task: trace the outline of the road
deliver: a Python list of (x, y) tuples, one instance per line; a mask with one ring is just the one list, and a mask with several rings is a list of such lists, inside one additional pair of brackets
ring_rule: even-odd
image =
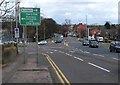
[(45, 46), (40, 46), (39, 48), (45, 49), (44, 50), (43, 52), (49, 56), (59, 68), (66, 77), (67, 78), (69, 82), (74, 83), (117, 83), (118, 81), (118, 60), (119, 62), (118, 55), (120, 54), (116, 53), (110, 53), (109, 50), (102, 47), (96, 48), (90, 48), (86, 46), (82, 46), (80, 42), (74, 37), (69, 37), (65, 39), (63, 40), (65, 40), (69, 43), (69, 47), (64, 46), (63, 43), (54, 44), (50, 44)]
[[(108, 49), (102, 47), (96, 48), (90, 48), (87, 46), (82, 46), (80, 42), (74, 37), (68, 37), (63, 39), (66, 40), (68, 42), (69, 46), (65, 46), (64, 43), (60, 43), (54, 44), (56, 43), (50, 43), (46, 45), (39, 45), (38, 47), (38, 66), (40, 65), (47, 66), (49, 69), (51, 73), (54, 83), (91, 83), (118, 83), (119, 79), (118, 65), (118, 61), (119, 61), (118, 57), (119, 53), (110, 53)], [(35, 42), (30, 44), (28, 44), (28, 45), (25, 50), (26, 50), (27, 55), (26, 60), (30, 58), (30, 57), (35, 58), (37, 59), (37, 55)], [(25, 52), (22, 49), (23, 53)]]

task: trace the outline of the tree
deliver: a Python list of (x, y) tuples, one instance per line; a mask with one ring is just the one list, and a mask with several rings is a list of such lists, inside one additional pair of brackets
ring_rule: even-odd
[(110, 23), (107, 21), (104, 26), (105, 26), (106, 29), (110, 29), (111, 27), (110, 28)]
[(13, 8), (19, 4), (19, 2), (14, 5), (14, 3), (9, 1), (3, 0), (1, 0), (0, 3), (0, 18), (3, 18), (4, 17), (8, 14), (12, 12)]

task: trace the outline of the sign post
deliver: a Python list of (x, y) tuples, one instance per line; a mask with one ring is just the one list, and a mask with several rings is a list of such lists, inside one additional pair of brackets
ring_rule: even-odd
[[(36, 52), (37, 51), (37, 65), (38, 65), (38, 27), (40, 25), (40, 8), (20, 8), (20, 14), (19, 17), (21, 18), (19, 20), (20, 21), (20, 25), (23, 25), (23, 27), (24, 29), (23, 30), (25, 29), (24, 26), (36, 26), (36, 34), (37, 34), (37, 37), (36, 37), (36, 46), (37, 46)], [(24, 35), (23, 36), (25, 36), (25, 33), (23, 33)], [(24, 46), (24, 49), (25, 49), (25, 46)], [(25, 50), (24, 51), (25, 52)], [(25, 57), (24, 58), (25, 59)], [(25, 40), (24, 41), (25, 41)], [(25, 43), (25, 42), (24, 42)], [(25, 44), (24, 45), (25, 45)], [(25, 61), (25, 60), (24, 61)], [(25, 62), (24, 63), (25, 63)]]
[(19, 37), (19, 28), (15, 28), (15, 38), (18, 39)]

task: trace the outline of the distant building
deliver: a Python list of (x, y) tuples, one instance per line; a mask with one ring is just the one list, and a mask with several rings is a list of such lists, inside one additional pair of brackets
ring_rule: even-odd
[(80, 23), (77, 28), (77, 32), (78, 36), (84, 38), (82, 37), (87, 37), (87, 28), (88, 30), (87, 26), (81, 23)]

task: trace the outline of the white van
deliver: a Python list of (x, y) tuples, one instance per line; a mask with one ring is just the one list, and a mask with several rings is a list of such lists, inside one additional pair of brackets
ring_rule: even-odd
[(103, 42), (103, 37), (97, 37), (97, 41), (99, 42)]

